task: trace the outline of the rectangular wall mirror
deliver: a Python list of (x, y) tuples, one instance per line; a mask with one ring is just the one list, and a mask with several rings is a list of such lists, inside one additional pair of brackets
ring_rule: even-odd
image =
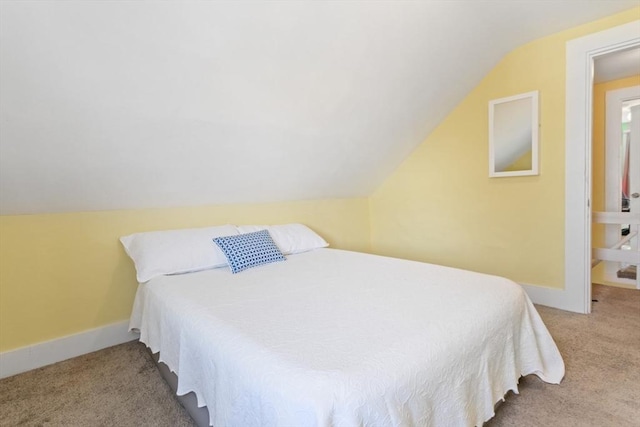
[(499, 177), (539, 175), (538, 154), (538, 91), (526, 93), (489, 101), (489, 177)]

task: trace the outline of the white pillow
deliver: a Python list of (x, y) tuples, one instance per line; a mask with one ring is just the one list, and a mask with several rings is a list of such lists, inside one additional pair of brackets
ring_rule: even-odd
[(238, 226), (237, 228), (240, 234), (258, 231), (266, 229), (280, 250), (284, 254), (293, 254), (307, 251), (318, 248), (330, 246), (325, 240), (305, 225), (293, 223), (295, 224), (275, 225), (268, 226), (266, 225), (254, 225)]
[(160, 275), (177, 274), (224, 266), (228, 265), (226, 257), (212, 239), (217, 237), (237, 235), (238, 231), (234, 225), (225, 225), (212, 227), (160, 231), (137, 233), (119, 238), (125, 250), (134, 263), (137, 273), (137, 280), (141, 283)]

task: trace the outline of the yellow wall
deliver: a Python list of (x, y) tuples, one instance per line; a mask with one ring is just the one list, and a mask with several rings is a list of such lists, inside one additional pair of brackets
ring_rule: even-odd
[[(593, 166), (592, 171), (592, 206), (594, 211), (605, 211), (605, 134), (606, 112), (606, 92), (613, 90), (640, 85), (640, 75), (632, 77), (598, 84), (594, 85), (593, 96), (593, 136), (592, 143), (593, 147), (592, 162)], [(605, 247), (604, 228), (604, 224), (594, 224), (592, 228), (592, 243), (593, 247)], [(592, 270), (592, 282), (603, 284), (613, 284), (604, 279), (604, 269), (605, 263), (601, 263)]]
[(215, 225), (228, 223), (243, 224), (272, 224), (298, 222), (308, 225), (322, 236), (334, 247), (366, 252), (370, 249), (367, 199), (344, 199), (252, 205), (237, 205), (166, 209), (9, 216), (0, 216), (0, 352), (48, 340), (102, 326), (129, 318), (136, 286), (134, 267), (117, 240), (120, 236), (142, 231)]
[[(564, 287), (564, 223), (565, 123), (565, 44), (569, 40), (629, 22), (640, 18), (640, 7), (531, 42), (509, 53), (424, 141), (370, 198), (372, 231), (371, 238), (373, 252), (437, 263), (505, 276), (519, 282), (557, 288)], [(540, 90), (540, 175), (530, 177), (488, 178), (488, 101), (534, 90)]]

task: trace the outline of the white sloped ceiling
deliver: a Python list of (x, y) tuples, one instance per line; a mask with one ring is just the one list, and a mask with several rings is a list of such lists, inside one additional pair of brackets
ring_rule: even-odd
[(536, 38), (636, 6), (638, 0), (572, 1), (454, 1), (394, 2), (72, 1), (3, 1), (0, 7), (0, 214), (17, 214), (368, 196), (509, 50)]

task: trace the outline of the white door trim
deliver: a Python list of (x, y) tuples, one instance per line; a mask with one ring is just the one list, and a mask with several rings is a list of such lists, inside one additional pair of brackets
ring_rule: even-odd
[(565, 284), (563, 292), (557, 294), (554, 306), (567, 310), (583, 313), (591, 313), (591, 208), (590, 203), (591, 191), (592, 113), (593, 79), (594, 59), (599, 56), (640, 45), (640, 20), (566, 42), (566, 99), (565, 182)]
[[(632, 214), (640, 215), (640, 199), (633, 197), (634, 193), (640, 193), (640, 144), (637, 142), (640, 142), (640, 105), (631, 107), (632, 120), (630, 126), (630, 135), (631, 141), (637, 141), (630, 145), (630, 155), (629, 176), (630, 186), (629, 190), (630, 194), (630, 209)], [(631, 249), (636, 251), (639, 259), (635, 261), (636, 266), (640, 267), (640, 224), (636, 223), (635, 225), (631, 225), (630, 230), (631, 234), (636, 233), (636, 237), (630, 241)], [(640, 290), (640, 275), (636, 273), (636, 288)]]

